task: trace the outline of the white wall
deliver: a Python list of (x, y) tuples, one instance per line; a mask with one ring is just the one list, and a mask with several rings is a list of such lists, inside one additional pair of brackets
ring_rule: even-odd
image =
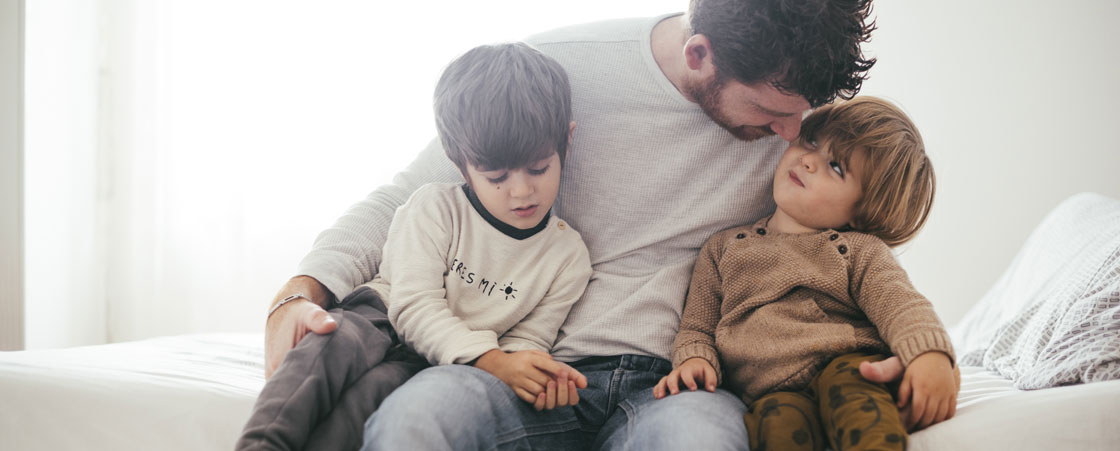
[(101, 343), (106, 340), (104, 278), (105, 268), (101, 205), (103, 191), (99, 171), (105, 170), (97, 152), (99, 57), (95, 0), (28, 1), (26, 15), (26, 45), (30, 50), (26, 55), (26, 116), (25, 120), (26, 290), (26, 348), (61, 347)]
[(894, 98), (912, 115), (921, 130), (938, 174), (938, 193), (928, 226), (901, 258), (918, 288), (927, 295), (948, 324), (955, 323), (1001, 274), (1031, 230), (1052, 207), (1073, 193), (1093, 191), (1120, 198), (1120, 147), (1114, 134), (1120, 114), (1120, 29), (1114, 22), (1120, 15), (1120, 2), (1106, 0), (1040, 1), (895, 1), (879, 0), (874, 3), (879, 25), (869, 50), (880, 59), (862, 93)]
[(23, 75), (24, 5), (22, 0), (0, 0), (0, 350), (18, 350), (24, 348), (23, 231)]

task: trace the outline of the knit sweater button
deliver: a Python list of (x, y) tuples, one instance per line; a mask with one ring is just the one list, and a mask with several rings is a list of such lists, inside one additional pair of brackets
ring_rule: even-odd
[(758, 235), (762, 236), (766, 235), (766, 229), (762, 228), (760, 228), (756, 230), (756, 231)]
[(829, 240), (834, 241), (839, 238), (839, 235), (836, 233), (834, 233), (829, 236)]
[(740, 233), (736, 235), (737, 240), (738, 239), (742, 239), (745, 238), (746, 235), (744, 233)]
[(847, 246), (842, 244), (838, 248), (839, 253), (842, 254), (846, 254), (846, 253), (848, 250)]

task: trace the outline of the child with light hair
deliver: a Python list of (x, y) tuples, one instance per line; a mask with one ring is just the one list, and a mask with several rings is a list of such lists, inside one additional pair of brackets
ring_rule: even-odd
[[(696, 262), (680, 328), (673, 345), (674, 370), (653, 389), (657, 398), (700, 387), (710, 391), (723, 384), (741, 396), (750, 409), (745, 417), (752, 450), (906, 449), (908, 427), (925, 427), (953, 416), (957, 392), (953, 351), (948, 334), (929, 303), (912, 285), (890, 249), (911, 240), (926, 222), (935, 193), (934, 172), (917, 129), (903, 112), (884, 100), (865, 96), (817, 109), (803, 121), (800, 138), (791, 143), (777, 166), (773, 186), (777, 211), (753, 224), (721, 231), (708, 239)], [(859, 366), (881, 361), (891, 354), (899, 357), (905, 372), (898, 392), (900, 404), (912, 408), (911, 424), (903, 425), (890, 390), (860, 376)]]

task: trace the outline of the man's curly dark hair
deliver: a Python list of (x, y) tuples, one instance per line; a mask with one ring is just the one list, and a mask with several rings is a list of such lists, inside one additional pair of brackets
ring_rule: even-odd
[(705, 35), (711, 43), (714, 64), (721, 79), (732, 78), (744, 83), (770, 82), (782, 92), (799, 94), (815, 107), (831, 102), (838, 96), (847, 100), (857, 94), (876, 59), (863, 57), (859, 44), (869, 41), (871, 32), (876, 28), (874, 21), (867, 22), (871, 11), (870, 0), (690, 0), (689, 15), (691, 33)]

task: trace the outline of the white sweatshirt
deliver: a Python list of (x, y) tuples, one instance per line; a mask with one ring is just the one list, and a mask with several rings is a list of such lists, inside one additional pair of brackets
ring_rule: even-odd
[(467, 363), (496, 347), (508, 352), (533, 349), (550, 352), (559, 329), (570, 309), (584, 291), (592, 272), (587, 249), (578, 232), (553, 214), (541, 222), (539, 231), (518, 239), (500, 230), (480, 203), (472, 205), (461, 184), (431, 184), (418, 189), (395, 214), (383, 252), (379, 276), (369, 285), (386, 299), (389, 319), (402, 339), (433, 364)]

